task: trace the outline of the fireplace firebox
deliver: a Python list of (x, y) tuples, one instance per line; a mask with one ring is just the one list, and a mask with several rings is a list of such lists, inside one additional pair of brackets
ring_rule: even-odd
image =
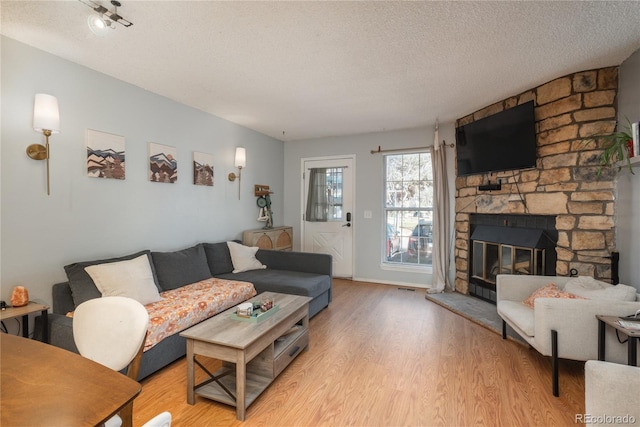
[(535, 215), (473, 214), (470, 218), (470, 261), (469, 294), (494, 303), (496, 303), (496, 278), (497, 274), (555, 275), (556, 267), (556, 256), (555, 247), (557, 243), (558, 235), (555, 225), (555, 217)]

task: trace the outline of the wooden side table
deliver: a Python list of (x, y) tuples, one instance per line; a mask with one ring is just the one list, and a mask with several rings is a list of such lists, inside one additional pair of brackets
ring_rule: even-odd
[(640, 331), (624, 328), (616, 321), (620, 319), (618, 316), (611, 316), (595, 315), (599, 322), (598, 329), (598, 360), (603, 361), (605, 360), (605, 329), (606, 325), (610, 326), (628, 336), (628, 359), (627, 364), (630, 366), (637, 366), (637, 346), (640, 339)]
[(22, 321), (23, 337), (28, 338), (29, 336), (29, 325), (28, 318), (31, 313), (41, 312), (43, 324), (42, 340), (45, 344), (49, 342), (48, 329), (48, 312), (49, 306), (33, 302), (30, 301), (27, 305), (20, 307), (9, 307), (3, 310), (0, 310), (0, 319), (1, 321), (22, 316)]

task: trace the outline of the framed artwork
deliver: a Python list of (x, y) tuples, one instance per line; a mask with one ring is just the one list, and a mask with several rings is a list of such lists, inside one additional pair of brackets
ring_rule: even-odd
[(149, 173), (150, 181), (154, 182), (175, 183), (177, 180), (178, 175), (177, 164), (177, 151), (175, 147), (168, 146), (154, 143), (149, 143)]
[(121, 136), (89, 129), (87, 129), (87, 175), (90, 177), (125, 180), (125, 138)]
[(193, 181), (194, 185), (214, 186), (214, 165), (213, 167), (214, 156), (210, 154), (198, 152), (193, 152)]

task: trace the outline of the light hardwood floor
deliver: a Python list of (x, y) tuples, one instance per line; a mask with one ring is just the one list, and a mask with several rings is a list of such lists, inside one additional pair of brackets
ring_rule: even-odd
[[(310, 349), (302, 353), (247, 410), (247, 420), (243, 423), (236, 420), (233, 408), (198, 397), (194, 406), (186, 404), (186, 365), (184, 357), (143, 381), (143, 391), (134, 403), (134, 425), (138, 426), (162, 411), (172, 412), (174, 426), (234, 426), (242, 424), (253, 426), (573, 426), (575, 415), (584, 413), (584, 363), (560, 361), (560, 398), (553, 398), (551, 391), (550, 360), (523, 345), (510, 340), (502, 340), (499, 335), (424, 298), (424, 290), (406, 291), (393, 286), (334, 279), (333, 303), (310, 321)], [(210, 368), (217, 368), (218, 361), (209, 361)]]

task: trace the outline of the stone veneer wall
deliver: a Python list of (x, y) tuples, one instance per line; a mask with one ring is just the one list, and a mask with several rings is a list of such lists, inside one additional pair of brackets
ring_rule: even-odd
[[(612, 133), (616, 125), (618, 66), (580, 72), (562, 77), (484, 108), (456, 121), (456, 128), (533, 99), (535, 107), (538, 158), (536, 168), (460, 177), (456, 178), (455, 260), (456, 272), (455, 283), (456, 291), (467, 294), (469, 285), (469, 213), (492, 213), (556, 215), (556, 226), (558, 233), (556, 275), (567, 275), (573, 267), (581, 274), (607, 280), (611, 276), (609, 254), (614, 248), (614, 172), (604, 169), (600, 177), (596, 177), (601, 141), (588, 139), (594, 135)], [(478, 190), (477, 186), (488, 181), (502, 181), (502, 190), (483, 192)]]

